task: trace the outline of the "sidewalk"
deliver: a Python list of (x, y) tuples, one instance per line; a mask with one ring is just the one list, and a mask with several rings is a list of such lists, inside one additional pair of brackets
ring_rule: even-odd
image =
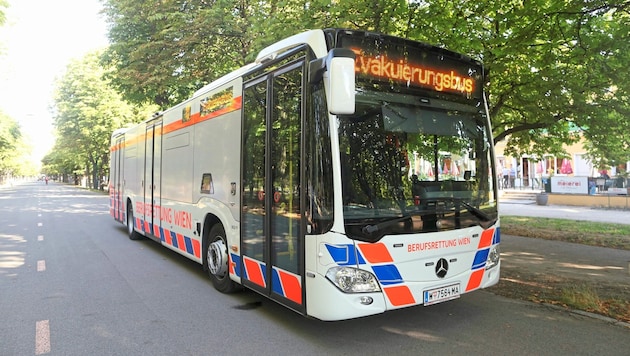
[(503, 201), (499, 200), (499, 211), (500, 215), (511, 216), (523, 216), (540, 217), (557, 218), (575, 220), (582, 220), (598, 222), (602, 222), (626, 224), (630, 224), (630, 211), (626, 210), (607, 209), (575, 206), (549, 205), (538, 205), (534, 202), (523, 202)]

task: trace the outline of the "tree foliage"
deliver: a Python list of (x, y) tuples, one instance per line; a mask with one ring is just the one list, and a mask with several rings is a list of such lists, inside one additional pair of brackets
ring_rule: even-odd
[(53, 151), (44, 159), (49, 167), (54, 167), (61, 173), (68, 174), (85, 171), (91, 179), (92, 185), (97, 188), (101, 176), (105, 175), (104, 169), (108, 164), (107, 160), (109, 152), (111, 134), (114, 130), (122, 127), (127, 123), (140, 121), (148, 116), (148, 108), (140, 109), (124, 101), (120, 94), (112, 87), (106, 77), (108, 69), (100, 65), (101, 54), (95, 52), (87, 55), (81, 59), (72, 61), (68, 66), (66, 72), (57, 83), (54, 97), (55, 107), (54, 125), (58, 135)]
[(6, 16), (4, 10), (5, 9), (8, 7), (8, 4), (6, 0), (0, 0), (0, 26), (4, 25), (4, 24), (6, 20)]
[[(168, 0), (156, 2), (139, 2), (131, 0), (103, 0), (110, 25), (111, 47), (105, 59), (117, 68), (113, 80), (128, 99), (137, 102), (152, 101), (164, 109), (185, 98), (199, 87), (252, 60), (256, 52), (266, 45), (305, 29), (333, 27), (355, 28), (387, 33), (426, 42), (467, 54), (485, 62), (488, 81), (487, 88), (495, 142), (510, 137), (508, 152), (522, 154), (563, 153), (562, 144), (573, 142), (582, 136), (588, 140), (589, 153), (595, 162), (622, 162), (630, 160), (629, 139), (630, 133), (627, 129), (630, 55), (627, 47), (630, 42), (630, 1), (576, 0), (508, 0), (504, 1), (430, 0), (411, 1), (399, 0), (315, 0), (307, 2), (291, 0), (250, 1), (204, 0)], [(611, 129), (615, 130), (615, 137), (609, 137)]]
[(251, 54), (251, 39), (255, 37), (250, 30), (247, 8), (242, 1), (219, 0), (210, 2), (201, 0), (185, 1), (166, 0), (158, 2), (140, 2), (133, 0), (105, 1), (105, 12), (113, 24), (109, 33), (111, 45), (105, 57), (106, 62), (114, 64), (118, 70), (113, 80), (123, 91), (128, 99), (137, 103), (143, 103), (149, 100), (164, 108), (187, 97), (193, 91), (210, 81), (244, 64)]
[(7, 177), (14, 176), (25, 176), (35, 174), (34, 167), (32, 167), (31, 162), (28, 158), (32, 149), (22, 133), (22, 131), (17, 121), (13, 119), (0, 110), (0, 183)]
[[(29, 176), (37, 174), (37, 170), (30, 158), (32, 147), (28, 139), (23, 134), (22, 130), (18, 122), (4, 112), (0, 110), (0, 183), (9, 176)], [(7, 1), (0, 0), (0, 26), (4, 25), (6, 21), (5, 9), (9, 6)], [(4, 49), (0, 42), (0, 55), (3, 55)]]

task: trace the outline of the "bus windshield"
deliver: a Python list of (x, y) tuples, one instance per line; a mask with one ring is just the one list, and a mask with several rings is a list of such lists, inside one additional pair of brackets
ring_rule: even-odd
[(398, 93), (373, 92), (358, 89), (355, 114), (339, 116), (338, 126), (342, 172), (343, 207), (346, 232), (350, 238), (366, 241), (378, 241), (383, 235), (443, 231), (478, 225), (486, 227), (497, 221), (497, 208), (491, 172), (491, 145), (485, 111), (479, 107), (435, 98), (426, 98)]

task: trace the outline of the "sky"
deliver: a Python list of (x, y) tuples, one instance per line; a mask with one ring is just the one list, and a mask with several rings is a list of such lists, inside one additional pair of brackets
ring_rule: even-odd
[(6, 22), (0, 29), (0, 109), (19, 122), (22, 129), (33, 145), (33, 160), (38, 163), (49, 151), (54, 143), (51, 109), (55, 78), (60, 78), (71, 60), (82, 57), (87, 53), (107, 46), (107, 27), (104, 17), (99, 14), (102, 6), (99, 0), (8, 0), (9, 8), (5, 10)]

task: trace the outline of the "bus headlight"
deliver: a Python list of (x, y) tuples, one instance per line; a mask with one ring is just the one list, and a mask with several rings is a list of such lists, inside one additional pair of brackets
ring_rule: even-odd
[(498, 245), (496, 245), (490, 249), (487, 259), (485, 268), (486, 270), (490, 269), (494, 267), (499, 263), (500, 257), (500, 250)]
[(340, 266), (331, 268), (327, 271), (326, 276), (330, 281), (342, 291), (347, 293), (380, 292), (380, 287), (375, 277), (372, 273), (352, 267), (338, 267)]

